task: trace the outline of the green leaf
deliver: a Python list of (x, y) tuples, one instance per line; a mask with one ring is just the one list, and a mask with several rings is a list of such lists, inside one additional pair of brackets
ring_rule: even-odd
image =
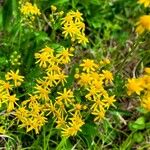
[(145, 128), (145, 118), (144, 117), (140, 117), (134, 122), (130, 122), (129, 125), (129, 129), (133, 131), (142, 130)]
[(133, 140), (138, 143), (141, 143), (144, 139), (144, 137), (142, 133), (140, 132), (136, 132), (133, 136)]

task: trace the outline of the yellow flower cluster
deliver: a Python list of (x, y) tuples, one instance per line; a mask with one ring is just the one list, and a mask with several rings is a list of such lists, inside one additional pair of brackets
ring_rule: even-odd
[[(115, 100), (115, 96), (110, 96), (108, 92), (105, 90), (105, 86), (109, 85), (107, 84), (112, 84), (113, 78), (113, 76), (111, 72), (110, 71), (101, 69), (105, 65), (109, 63), (108, 59), (105, 59), (102, 63), (102, 60), (99, 64), (94, 62), (94, 60), (89, 59), (85, 59), (84, 58), (83, 63), (80, 64), (81, 70), (81, 71), (75, 74), (75, 78), (77, 79), (77, 83), (80, 88), (84, 88), (84, 89), (86, 93), (85, 98), (87, 101), (87, 107), (89, 107), (91, 112), (95, 117), (94, 121), (99, 121), (104, 118), (106, 110), (112, 105), (113, 107), (113, 103), (117, 100)], [(102, 64), (104, 65), (101, 65)]]
[[(15, 119), (21, 128), (26, 128), (27, 133), (28, 132), (34, 129), (36, 134), (38, 134), (41, 128), (47, 121), (48, 117), (53, 117), (56, 124), (56, 128), (60, 130), (62, 135), (66, 137), (75, 136), (80, 130), (81, 132), (81, 127), (85, 124), (84, 120), (87, 110), (91, 114), (95, 116), (95, 121), (99, 121), (105, 117), (105, 113), (108, 108), (116, 101), (113, 94), (111, 97), (107, 90), (106, 92), (105, 86), (112, 84), (113, 76), (111, 72), (107, 70), (102, 70), (100, 69), (111, 62), (107, 59), (95, 64), (94, 60), (88, 59), (84, 59), (79, 67), (78, 73), (75, 74), (75, 80), (78, 81), (69, 88), (69, 89), (64, 86), (67, 81), (68, 73), (68, 67), (74, 52), (74, 48), (63, 48), (61, 51), (57, 52), (53, 49), (49, 47), (45, 47), (37, 53), (35, 53), (36, 62), (43, 71), (43, 75), (40, 79), (36, 79), (36, 83), (34, 87), (32, 92), (25, 94), (25, 99), (21, 98), (21, 101), (17, 103), (19, 101), (18, 94), (15, 90), (24, 81), (24, 77), (19, 74), (19, 69), (15, 72), (11, 71), (5, 74), (5, 80), (0, 80), (0, 108), (3, 104), (7, 107), (7, 112), (13, 112)], [(82, 89), (84, 93), (82, 96), (83, 100), (78, 101), (75, 95), (75, 93)], [(54, 89), (58, 90), (55, 94)], [(88, 110), (86, 109), (91, 108)]]
[(27, 2), (25, 4), (21, 6), (20, 10), (23, 15), (30, 16), (31, 15), (32, 16), (36, 16), (37, 14), (37, 16), (41, 15), (40, 11), (37, 7), (36, 4), (32, 5), (31, 3)]
[(85, 32), (85, 24), (83, 22), (82, 13), (80, 13), (77, 9), (76, 13), (75, 11), (71, 11), (67, 13), (67, 15), (63, 18), (61, 23), (63, 26), (63, 30), (62, 35), (63, 33), (65, 38), (67, 37), (71, 37), (71, 41), (73, 41), (77, 40), (79, 44), (80, 43), (85, 45), (87, 45), (85, 44), (89, 42), (86, 36), (85, 35), (84, 30)]
[(150, 5), (150, 0), (139, 0), (137, 1), (141, 4), (144, 4), (144, 7), (149, 7)]
[(20, 75), (19, 74), (19, 70), (18, 70), (15, 72), (14, 73), (11, 69), (11, 71), (6, 73), (5, 78), (5, 80), (0, 80), (0, 108), (4, 102), (4, 104), (5, 104), (7, 108), (7, 112), (9, 112), (15, 109), (15, 105), (19, 105), (15, 102), (19, 100), (16, 96), (16, 94), (12, 94), (14, 89), (19, 86), (20, 86), (23, 81), (23, 79), (24, 77)]
[[(141, 34), (145, 31), (150, 31), (150, 15), (144, 15), (140, 17), (138, 22), (136, 23), (137, 27), (136, 28), (136, 32), (139, 34)], [(140, 5), (141, 4), (144, 4), (145, 8), (146, 7), (150, 6), (150, 0), (139, 0)]]
[(20, 11), (22, 15), (21, 17), (22, 19), (21, 24), (22, 22), (24, 26), (24, 24), (29, 26), (29, 27), (33, 28), (33, 24), (35, 20), (35, 18), (41, 15), (41, 13), (37, 6), (35, 5), (37, 4), (32, 5), (32, 3), (28, 2), (24, 2), (20, 1), (21, 7), (20, 6)]
[(128, 95), (130, 95), (134, 93), (135, 93), (141, 97), (141, 104), (146, 110), (150, 111), (150, 68), (145, 68), (145, 74), (142, 76), (138, 78), (136, 78), (128, 79), (128, 83), (126, 85), (128, 92), (127, 90)]

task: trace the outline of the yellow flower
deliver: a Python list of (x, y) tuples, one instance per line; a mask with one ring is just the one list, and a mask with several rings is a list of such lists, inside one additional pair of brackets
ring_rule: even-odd
[(46, 122), (47, 118), (44, 117), (43, 114), (39, 114), (37, 115), (33, 118), (31, 119), (33, 120), (30, 120), (28, 125), (27, 128), (27, 132), (28, 132), (34, 129), (36, 134), (39, 134), (39, 131), (41, 128)]
[(63, 29), (62, 35), (63, 33), (65, 38), (69, 36), (70, 38), (71, 36), (71, 41), (74, 42), (75, 40), (79, 41), (77, 42), (85, 45), (87, 45), (85, 44), (89, 42), (87, 38), (85, 36), (85, 32), (84, 34), (85, 28), (85, 24), (81, 21), (83, 21), (82, 15), (79, 11), (73, 12), (75, 11), (72, 11), (68, 12), (66, 16), (63, 18), (61, 24), (64, 26), (62, 27)]
[(127, 92), (128, 95), (130, 95), (135, 92), (136, 94), (140, 95), (140, 92), (143, 90), (142, 85), (143, 87), (143, 82), (142, 81), (138, 79), (132, 78), (133, 79), (128, 79), (128, 83), (126, 85), (128, 91)]
[(78, 42), (78, 43), (82, 43), (80, 44), (87, 45), (85, 44), (89, 43), (88, 39), (84, 34), (80, 34), (77, 36)]
[(138, 0), (140, 4), (144, 4), (145, 8), (146, 7), (150, 6), (150, 0)]
[(141, 77), (141, 83), (143, 80), (143, 86), (142, 86), (146, 92), (147, 90), (150, 91), (150, 75), (145, 75)]
[(14, 115), (15, 115), (18, 121), (19, 123), (19, 121), (24, 122), (26, 122), (29, 115), (29, 111), (25, 109), (27, 108), (23, 107), (19, 107), (16, 111)]
[(69, 12), (69, 14), (73, 16), (75, 18), (75, 22), (78, 22), (83, 21), (82, 15), (84, 15), (77, 10), (76, 12), (72, 11)]
[(93, 86), (91, 86), (91, 87), (87, 89), (89, 93), (85, 96), (88, 100), (95, 99), (95, 98), (98, 94), (99, 96), (100, 90), (98, 89)]
[(83, 127), (84, 122), (81, 117), (80, 115), (76, 114), (75, 113), (71, 119), (70, 117), (71, 122), (67, 123), (70, 124), (65, 126), (67, 127), (63, 128), (62, 129), (62, 135), (65, 137), (75, 136), (79, 130), (80, 132), (81, 130), (82, 125)]
[(50, 57), (48, 53), (47, 52), (44, 52), (40, 53), (35, 53), (35, 58), (39, 60), (36, 61), (36, 63), (39, 63), (39, 66), (45, 68), (47, 67), (47, 63), (49, 63), (49, 59)]
[(95, 115), (95, 117), (94, 121), (101, 121), (105, 116), (105, 109), (101, 106), (100, 110), (98, 110), (98, 109), (92, 112), (93, 115)]
[(21, 6), (20, 10), (23, 15), (28, 15), (26, 16), (33, 15), (40, 15), (41, 14), (39, 9), (37, 8), (36, 4), (32, 5), (31, 3), (27, 2), (25, 4)]
[(140, 34), (144, 32), (146, 30), (150, 31), (150, 15), (145, 15), (141, 17), (140, 16), (139, 22), (138, 20), (137, 25), (136, 32)]
[(95, 71), (98, 67), (98, 66), (95, 62), (94, 64), (94, 60), (86, 59), (84, 59), (82, 64), (79, 65), (82, 67), (83, 67), (83, 71), (86, 71), (88, 73), (91, 71)]
[(46, 71), (51, 74), (55, 75), (56, 74), (60, 74), (62, 70), (57, 64), (52, 64), (49, 66), (48, 67)]
[(58, 117), (56, 121), (57, 126), (55, 127), (58, 128), (64, 128), (66, 124), (66, 117), (65, 119), (62, 115), (61, 117)]
[[(51, 87), (55, 85), (57, 85), (57, 81), (59, 78), (58, 74), (47, 73), (47, 76), (44, 77), (45, 81), (45, 83)], [(48, 87), (48, 86), (47, 85), (47, 87)]]
[(60, 61), (64, 64), (66, 64), (70, 62), (70, 57), (74, 55), (70, 53), (68, 48), (66, 49), (64, 49), (59, 52), (60, 53), (55, 56), (59, 59), (60, 59)]
[(113, 80), (113, 76), (111, 72), (107, 70), (102, 70), (105, 81), (106, 84), (110, 82), (111, 84)]
[(73, 16), (68, 13), (67, 14), (62, 20), (61, 24), (65, 24), (68, 25), (72, 23), (73, 23)]
[(7, 111), (9, 112), (13, 110), (14, 110), (14, 104), (19, 105), (15, 102), (20, 99), (16, 98), (16, 94), (13, 95), (9, 95), (8, 98), (8, 104)]
[(59, 74), (58, 77), (58, 83), (61, 83), (64, 87), (64, 84), (68, 81), (65, 79), (69, 76), (65, 75), (63, 72)]
[(0, 89), (0, 109), (2, 104), (2, 103), (6, 103), (8, 99), (9, 93), (8, 94), (5, 90), (4, 92), (3, 89)]
[(85, 73), (80, 73), (82, 74), (78, 76), (80, 76), (78, 83), (80, 86), (85, 86), (85, 87), (89, 85), (90, 84), (92, 79), (90, 75), (91, 74)]
[(148, 67), (144, 69), (145, 72), (150, 75), (150, 67), (149, 69)]
[(102, 100), (100, 100), (99, 96), (93, 100), (93, 103), (91, 107), (89, 108), (94, 112), (101, 109), (105, 104)]
[(46, 87), (43, 87), (37, 84), (35, 87), (36, 90), (35, 93), (38, 94), (39, 97), (38, 98), (46, 101), (49, 100), (49, 96), (50, 90), (45, 88)]
[(108, 109), (111, 105), (114, 106), (116, 105), (112, 104), (116, 101), (115, 96), (109, 96), (111, 97), (106, 96), (106, 98), (105, 96), (103, 100), (101, 100), (105, 103), (104, 107), (106, 107)]
[(66, 25), (64, 26), (63, 29), (64, 31), (61, 33), (64, 34), (65, 39), (68, 35), (73, 39), (75, 38), (77, 32), (78, 34), (79, 30), (76, 25), (72, 23), (73, 24), (68, 25), (70, 26)]
[(62, 101), (67, 105), (71, 104), (73, 100), (74, 96), (73, 97), (73, 92), (70, 90), (67, 91), (67, 89), (65, 87), (63, 93), (59, 92), (57, 92), (60, 96), (59, 95), (56, 99), (59, 101)]
[(141, 100), (141, 103), (142, 107), (149, 111), (150, 111), (150, 93), (145, 95), (144, 95)]
[(15, 72), (14, 73), (11, 69), (9, 73), (8, 71), (7, 74), (5, 76), (6, 80), (13, 80), (14, 82), (14, 84), (16, 87), (21, 85), (21, 82), (23, 82), (23, 78), (25, 77), (18, 75), (19, 74), (19, 70), (18, 70)]

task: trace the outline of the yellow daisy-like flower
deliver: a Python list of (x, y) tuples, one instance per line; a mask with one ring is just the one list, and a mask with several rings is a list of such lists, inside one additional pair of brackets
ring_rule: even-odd
[(89, 73), (91, 71), (95, 71), (98, 67), (98, 66), (95, 62), (94, 64), (94, 60), (86, 59), (84, 59), (82, 64), (79, 65), (82, 67), (83, 67), (83, 71), (85, 71)]
[(7, 74), (5, 76), (6, 80), (13, 80), (14, 81), (14, 85), (17, 87), (18, 86), (20, 86), (23, 81), (23, 79), (24, 77), (17, 74), (19, 74), (19, 70), (18, 70), (15, 72), (14, 73), (11, 69), (9, 73), (8, 71)]
[(103, 118), (104, 120), (105, 115), (105, 111), (106, 112), (104, 108), (101, 106), (100, 110), (97, 109), (91, 113), (94, 115), (95, 115), (95, 117), (94, 121), (98, 121), (99, 123)]
[(143, 17), (142, 15), (137, 23), (137, 25), (136, 32), (140, 34), (141, 34), (146, 30), (150, 31), (150, 15), (144, 15)]
[(67, 105), (71, 103), (72, 103), (73, 97), (74, 99), (73, 92), (70, 90), (66, 90), (68, 89), (64, 88), (64, 92), (63, 93), (59, 92), (56, 92), (60, 95), (56, 98), (58, 101), (65, 101), (63, 102)]
[(140, 95), (140, 92), (143, 90), (142, 85), (143, 87), (143, 82), (142, 81), (138, 79), (132, 78), (133, 79), (128, 79), (128, 84), (127, 82), (126, 86), (128, 90), (128, 92), (127, 90), (128, 95), (130, 95), (135, 92), (136, 94)]
[(63, 49), (58, 55), (57, 53), (57, 56), (63, 64), (66, 64), (70, 62), (70, 57), (74, 55), (70, 53), (68, 47), (67, 49)]
[(149, 7), (150, 5), (150, 0), (139, 0), (137, 1), (141, 4), (144, 4), (145, 7)]
[(46, 101), (49, 100), (49, 96), (50, 90), (45, 88), (46, 87), (43, 87), (37, 84), (35, 87), (36, 91), (35, 92), (37, 95), (38, 93), (39, 99), (42, 99)]
[(39, 63), (39, 66), (45, 68), (46, 68), (49, 61), (49, 57), (50, 57), (48, 53), (47, 52), (43, 52), (41, 53), (35, 53), (35, 58), (39, 60), (36, 61), (36, 63)]
[(8, 98), (8, 106), (7, 111), (9, 112), (13, 110), (14, 110), (15, 106), (13, 105), (18, 103), (15, 102), (20, 99), (16, 98), (16, 94), (12, 95), (9, 95)]
[(32, 5), (31, 3), (27, 2), (23, 5), (22, 5), (20, 10), (23, 15), (28, 15), (26, 16), (31, 15), (40, 15), (41, 14), (39, 9), (37, 8), (36, 4)]
[(105, 81), (106, 85), (108, 82), (112, 82), (113, 80), (113, 76), (111, 72), (107, 70), (102, 70)]
[(66, 127), (62, 129), (63, 131), (62, 130), (62, 135), (65, 137), (75, 136), (76, 135), (78, 131), (82, 131), (81, 128), (84, 124), (84, 121), (83, 121), (81, 116), (77, 114), (74, 114), (72, 118), (70, 118), (71, 122), (67, 123), (70, 125), (66, 125)]

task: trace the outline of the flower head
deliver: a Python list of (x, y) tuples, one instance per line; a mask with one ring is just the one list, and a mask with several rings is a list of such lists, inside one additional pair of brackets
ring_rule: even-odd
[(150, 15), (144, 15), (143, 17), (142, 15), (137, 23), (137, 25), (136, 32), (140, 34), (144, 32), (146, 30), (150, 31)]
[(98, 67), (98, 66), (95, 62), (94, 64), (94, 60), (86, 59), (84, 59), (82, 64), (79, 65), (82, 67), (83, 67), (83, 71), (85, 71), (89, 73), (91, 71), (95, 71)]
[(128, 90), (128, 92), (127, 90), (128, 95), (130, 95), (135, 92), (136, 94), (140, 95), (140, 92), (144, 89), (142, 88), (143, 82), (142, 81), (138, 79), (132, 78), (133, 79), (128, 79), (128, 84), (127, 82), (126, 86)]
[(19, 70), (18, 70), (15, 72), (14, 73), (11, 69), (9, 73), (8, 71), (7, 74), (5, 76), (6, 80), (13, 80), (14, 81), (14, 85), (17, 87), (18, 86), (20, 86), (23, 81), (23, 79), (24, 77), (20, 75), (17, 74), (19, 74)]

